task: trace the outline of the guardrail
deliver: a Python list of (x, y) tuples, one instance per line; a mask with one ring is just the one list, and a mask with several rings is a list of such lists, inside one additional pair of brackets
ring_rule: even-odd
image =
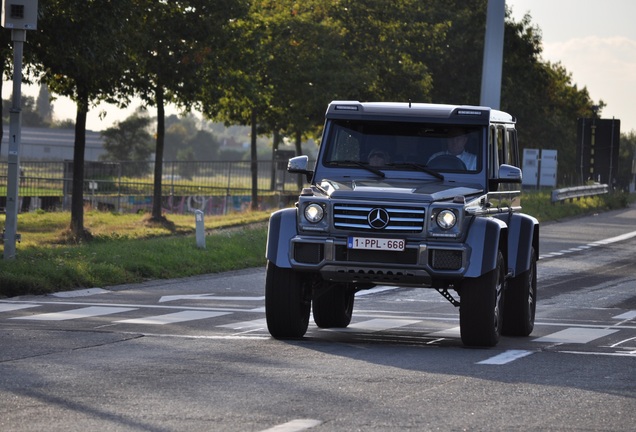
[(571, 187), (553, 190), (551, 196), (551, 201), (554, 205), (555, 202), (562, 202), (568, 199), (572, 200), (573, 198), (579, 199), (582, 197), (592, 196), (604, 194), (609, 192), (609, 186), (606, 184), (595, 184), (591, 185)]

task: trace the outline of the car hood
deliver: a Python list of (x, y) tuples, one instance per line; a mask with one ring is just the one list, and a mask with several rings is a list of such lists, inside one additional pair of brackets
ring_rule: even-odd
[(458, 196), (468, 196), (480, 194), (484, 191), (479, 185), (450, 182), (430, 182), (396, 179), (383, 179), (377, 180), (363, 179), (342, 181), (324, 179), (319, 184), (328, 196), (334, 199), (382, 200), (383, 199), (405, 201), (423, 201), (430, 202), (448, 200)]

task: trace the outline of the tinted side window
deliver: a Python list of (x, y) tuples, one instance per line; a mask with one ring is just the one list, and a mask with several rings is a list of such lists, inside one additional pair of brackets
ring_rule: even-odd
[(506, 131), (506, 139), (507, 155), (506, 162), (507, 164), (519, 167), (519, 156), (517, 140), (516, 130), (512, 128), (508, 128)]

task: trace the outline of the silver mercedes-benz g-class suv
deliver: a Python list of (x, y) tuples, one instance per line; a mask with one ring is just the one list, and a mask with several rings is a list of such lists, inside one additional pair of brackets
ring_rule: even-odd
[(320, 328), (347, 327), (351, 321), (355, 292), (379, 285), (435, 289), (459, 309), (461, 340), (467, 346), (495, 346), (501, 335), (527, 336), (533, 331), (536, 305), (536, 263), (539, 252), (539, 222), (534, 218), (520, 212), (519, 190), (522, 177), (514, 118), (509, 114), (485, 107), (406, 103), (362, 103), (354, 101), (334, 101), (329, 105), (320, 150), (314, 167), (310, 167), (307, 155), (289, 159), (288, 172), (305, 175), (310, 186), (303, 189), (296, 206), (273, 213), (270, 219), (266, 254), (267, 264), (265, 295), (267, 327), (274, 338), (300, 338), (307, 332), (311, 310), (316, 324)]

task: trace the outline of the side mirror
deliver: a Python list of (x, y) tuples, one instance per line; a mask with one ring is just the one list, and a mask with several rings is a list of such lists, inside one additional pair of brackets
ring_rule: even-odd
[(513, 166), (505, 164), (503, 164), (499, 167), (497, 183), (522, 183), (522, 170), (518, 167)]
[(287, 171), (290, 173), (304, 174), (306, 176), (307, 182), (311, 182), (313, 175), (313, 170), (308, 170), (308, 156), (302, 155), (289, 159), (288, 164)]

